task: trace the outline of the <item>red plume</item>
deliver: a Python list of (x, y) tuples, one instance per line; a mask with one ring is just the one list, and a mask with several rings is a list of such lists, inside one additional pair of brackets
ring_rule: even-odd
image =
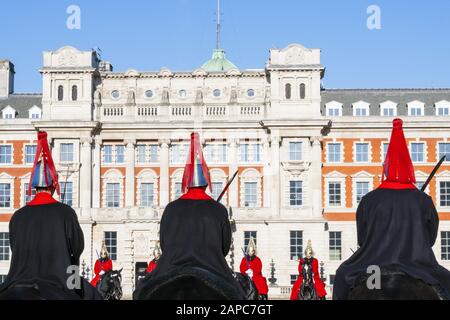
[(415, 185), (416, 181), (413, 166), (402, 127), (403, 121), (397, 118), (393, 120), (393, 128), (383, 168), (382, 178), (382, 182), (379, 188), (394, 189), (416, 189)]
[[(38, 140), (35, 158), (32, 170), (28, 187), (28, 196), (31, 197), (31, 191), (32, 187), (31, 187), (34, 176), (37, 163), (42, 159), (42, 164), (44, 171), (44, 175), (46, 182), (49, 173), (53, 181), (53, 186), (58, 194), (60, 194), (60, 191), (58, 177), (54, 163), (52, 157), (48, 144), (47, 139), (47, 133), (44, 131), (38, 131)], [(49, 172), (46, 172), (48, 168)]]

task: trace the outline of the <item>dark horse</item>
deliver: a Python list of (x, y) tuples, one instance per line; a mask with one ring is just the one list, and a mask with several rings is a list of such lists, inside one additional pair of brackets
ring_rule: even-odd
[[(20, 281), (14, 284), (7, 289), (0, 293), (0, 300), (80, 300), (82, 293), (76, 290), (71, 292), (67, 291), (51, 282), (39, 280), (23, 280), (25, 281)], [(81, 283), (82, 286), (87, 285), (82, 282)]]
[(122, 269), (118, 270), (110, 270), (103, 274), (101, 278), (96, 287), (101, 294), (105, 300), (120, 300), (122, 297), (122, 291), (121, 282), (122, 278), (121, 273)]
[(441, 289), (430, 285), (421, 280), (412, 277), (403, 272), (390, 269), (381, 269), (380, 289), (368, 289), (367, 280), (371, 275), (366, 273), (359, 275), (355, 281), (355, 285), (351, 290), (348, 298), (351, 300), (444, 300), (446, 299)]
[(303, 279), (298, 295), (298, 300), (318, 300), (318, 297), (314, 286), (312, 266), (309, 264), (305, 262), (302, 267), (302, 275)]
[[(135, 294), (134, 299), (147, 300), (236, 300), (249, 299), (257, 297), (257, 291), (251, 279), (238, 273), (234, 274), (236, 283), (231, 283), (220, 276), (203, 268), (193, 267), (179, 267), (175, 269), (154, 278), (151, 273), (141, 281)], [(243, 297), (242, 293), (237, 287), (241, 285), (246, 296)]]
[(236, 273), (233, 273), (235, 279), (241, 287), (243, 290), (247, 301), (248, 300), (259, 300), (259, 294), (255, 285), (253, 281), (247, 274), (243, 274), (238, 272), (234, 272)]

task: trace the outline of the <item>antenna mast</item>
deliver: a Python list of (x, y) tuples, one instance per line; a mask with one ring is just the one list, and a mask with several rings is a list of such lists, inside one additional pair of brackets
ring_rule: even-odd
[(218, 0), (217, 3), (218, 7), (217, 8), (217, 49), (220, 49), (220, 14), (221, 16), (220, 9), (220, 0)]

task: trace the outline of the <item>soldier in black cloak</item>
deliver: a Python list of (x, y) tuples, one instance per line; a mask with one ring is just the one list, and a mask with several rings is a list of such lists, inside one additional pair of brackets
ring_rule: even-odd
[[(221, 204), (213, 199), (205, 192), (207, 187), (211, 185), (209, 175), (209, 170), (204, 159), (198, 133), (192, 133), (189, 157), (184, 172), (182, 183), (182, 191), (186, 192), (180, 198), (168, 204), (164, 211), (161, 221), (160, 230), (160, 242), (162, 254), (155, 269), (140, 282), (137, 289), (134, 293), (134, 299), (176, 299), (183, 298), (175, 294), (180, 290), (187, 290), (180, 279), (177, 283), (176, 278), (182, 279), (188, 276), (199, 281), (199, 285), (217, 289), (222, 294), (221, 299), (243, 299), (243, 294), (228, 265), (225, 258), (229, 251), (231, 243), (231, 229), (227, 209)], [(194, 293), (198, 299), (213, 299), (221, 295), (208, 294), (200, 289)], [(169, 292), (169, 296), (158, 295), (154, 292)], [(186, 287), (191, 286), (188, 281)], [(175, 292), (171, 297), (170, 292)]]
[(349, 293), (355, 286), (355, 281), (360, 274), (367, 273), (367, 268), (372, 265), (378, 266), (382, 269), (402, 272), (413, 278), (423, 280), (426, 284), (436, 287), (441, 294), (450, 298), (450, 272), (438, 264), (432, 249), (438, 233), (439, 218), (431, 197), (416, 188), (414, 170), (402, 128), (402, 119), (394, 119), (393, 124), (393, 129), (384, 165), (381, 185), (376, 189), (362, 198), (356, 213), (357, 237), (359, 248), (348, 260), (341, 264), (336, 273), (333, 291), (333, 299), (348, 299)]
[(33, 200), (14, 213), (9, 224), (10, 245), (12, 254), (10, 269), (5, 281), (0, 288), (0, 300), (43, 299), (47, 300), (88, 299), (101, 299), (101, 297), (93, 287), (78, 274), (79, 259), (84, 247), (84, 237), (75, 212), (72, 208), (55, 200), (52, 196), (55, 191), (59, 193), (59, 187), (58, 178), (48, 145), (46, 132), (39, 132), (37, 150), (30, 180), (28, 194), (31, 195), (31, 187), (37, 191)]

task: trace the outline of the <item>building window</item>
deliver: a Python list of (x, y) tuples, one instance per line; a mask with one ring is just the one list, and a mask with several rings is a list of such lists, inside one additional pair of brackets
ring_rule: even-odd
[(11, 185), (8, 183), (0, 183), (0, 208), (10, 208), (11, 206)]
[(256, 246), (257, 246), (257, 231), (244, 231), (244, 251), (247, 252), (247, 248), (251, 238), (253, 238), (253, 240)]
[(227, 145), (225, 144), (207, 144), (204, 150), (205, 159), (207, 163), (223, 163), (227, 162)]
[(25, 164), (33, 164), (35, 159), (37, 147), (36, 145), (26, 145), (25, 148)]
[(329, 282), (332, 287), (334, 284), (335, 279), (335, 275), (329, 275)]
[(302, 231), (290, 231), (290, 259), (293, 260), (298, 260), (302, 257), (303, 247), (303, 236)]
[(326, 115), (332, 117), (340, 117), (342, 114), (342, 104), (334, 101), (333, 102), (327, 103), (325, 106)]
[(156, 145), (138, 145), (137, 148), (137, 163), (143, 164), (146, 163), (154, 163), (158, 162), (158, 146)]
[(244, 187), (244, 206), (247, 207), (256, 207), (257, 203), (257, 182), (245, 182)]
[(74, 144), (72, 143), (62, 143), (60, 146), (60, 161), (63, 162), (73, 162), (74, 158)]
[(285, 85), (285, 97), (287, 100), (291, 99), (291, 83), (290, 85), (289, 83)]
[(214, 97), (220, 97), (221, 93), (222, 92), (218, 89), (215, 89), (213, 92)]
[(302, 204), (302, 181), (290, 181), (290, 191), (289, 189), (290, 195), (290, 206), (301, 206)]
[(182, 183), (180, 182), (176, 182), (174, 186), (174, 199), (177, 199), (181, 197), (182, 193)]
[(262, 156), (262, 148), (261, 144), (240, 144), (239, 146), (240, 162), (260, 162), (262, 159), (261, 154)]
[(330, 260), (336, 261), (337, 260), (341, 260), (341, 256), (342, 246), (341, 242), (342, 232), (331, 232), (333, 231), (329, 232), (329, 246)]
[(115, 231), (108, 231), (104, 232), (105, 245), (110, 255), (110, 259), (115, 261), (116, 259), (117, 261), (117, 232)]
[(329, 205), (332, 206), (341, 206), (341, 183), (339, 182), (330, 182), (328, 185), (328, 189)]
[(154, 184), (152, 183), (143, 183), (141, 184), (140, 193), (140, 206), (143, 207), (150, 207), (150, 206), (154, 205)]
[[(440, 159), (445, 155), (446, 157), (445, 162), (450, 161), (450, 143), (439, 143), (439, 159)], [(1, 156), (1, 151), (0, 153), (0, 158)], [(1, 164), (1, 160), (0, 162)]]
[(248, 89), (247, 92), (247, 96), (249, 97), (253, 97), (255, 96), (255, 92), (254, 89)]
[(190, 145), (186, 144), (174, 144), (176, 145), (172, 145), (170, 149), (171, 163), (185, 163), (187, 158), (187, 151)]
[(300, 99), (305, 99), (306, 93), (306, 87), (304, 83), (301, 83), (300, 86)]
[(381, 109), (381, 115), (387, 117), (394, 117), (395, 115), (395, 107), (385, 107)]
[(24, 202), (25, 206), (28, 202), (32, 201), (36, 193), (36, 191), (33, 187), (31, 190), (31, 196), (28, 196), (28, 189), (29, 183), (25, 183), (24, 186)]
[(297, 280), (298, 276), (298, 274), (291, 274), (290, 277), (290, 284), (293, 285), (294, 285)]
[(448, 116), (450, 114), (449, 109), (450, 111), (450, 107), (446, 105), (447, 106), (441, 106), (437, 107), (436, 111), (436, 115), (441, 116)]
[(69, 206), (72, 206), (73, 204), (73, 183), (71, 182), (62, 182), (61, 180), (60, 184), (60, 188), (61, 194), (60, 196), (61, 202)]
[(11, 164), (12, 162), (12, 146), (5, 145), (1, 146), (0, 144), (0, 164)]
[(356, 182), (356, 204), (358, 205), (360, 202), (363, 196), (367, 194), (369, 191), (369, 182)]
[(289, 159), (292, 161), (298, 161), (302, 160), (302, 142), (290, 142), (289, 145)]
[(31, 119), (40, 119), (41, 116), (40, 113), (34, 113), (36, 112), (32, 113), (31, 114)]
[(212, 191), (212, 198), (216, 200), (220, 195), (223, 190), (223, 183), (221, 182), (212, 182), (212, 187), (211, 185)]
[(116, 148), (116, 163), (121, 164), (123, 164), (125, 161), (125, 146), (123, 145), (117, 145)]
[(62, 85), (61, 85), (59, 86), (58, 87), (58, 101), (62, 101), (64, 97), (64, 89)]
[(449, 207), (450, 205), (450, 181), (441, 181), (440, 184), (440, 206), (443, 207)]
[(369, 162), (369, 154), (368, 156), (369, 151), (369, 147), (368, 143), (356, 143), (355, 150), (356, 148), (356, 162)]
[(103, 148), (103, 159), (104, 163), (113, 163), (113, 146), (111, 145), (104, 145)]
[(183, 98), (187, 96), (187, 91), (183, 89), (181, 90), (179, 90), (179, 96)]
[(148, 98), (152, 98), (153, 96), (154, 95), (152, 90), (146, 90), (145, 93), (145, 97)]
[(424, 143), (411, 143), (411, 157), (413, 162), (423, 162), (424, 160)]
[(78, 89), (76, 85), (75, 85), (73, 86), (72, 87), (72, 101), (77, 101), (78, 95)]
[(383, 143), (382, 146), (382, 161), (384, 162), (386, 158), (387, 151), (388, 149), (389, 143)]
[(116, 208), (120, 206), (120, 183), (107, 183), (106, 186), (106, 206), (109, 208)]
[(450, 260), (450, 231), (441, 231), (441, 260), (446, 260), (446, 261)]
[(7, 232), (0, 232), (0, 261), (6, 261), (10, 259), (10, 248), (9, 233)]
[(422, 116), (423, 114), (423, 107), (421, 106), (411, 106), (407, 109), (409, 109), (409, 116)]
[(115, 100), (119, 99), (120, 97), (120, 92), (117, 90), (113, 90), (111, 93), (111, 97)]
[(111, 164), (115, 163), (117, 164), (121, 164), (125, 163), (125, 146), (123, 145), (103, 145), (102, 149), (103, 155), (103, 163), (107, 164)]
[(341, 162), (341, 144), (337, 143), (329, 143), (328, 146), (328, 162)]

